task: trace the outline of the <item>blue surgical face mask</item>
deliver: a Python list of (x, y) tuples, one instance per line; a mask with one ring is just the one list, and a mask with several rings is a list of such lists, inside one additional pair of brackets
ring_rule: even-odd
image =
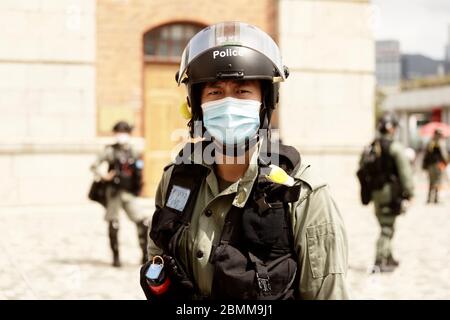
[(227, 97), (222, 99), (208, 102), (202, 104), (204, 126), (212, 137), (222, 144), (229, 145), (240, 144), (244, 142), (246, 138), (251, 139), (256, 135), (260, 125), (260, 116), (259, 114), (261, 102), (254, 100), (248, 100)]

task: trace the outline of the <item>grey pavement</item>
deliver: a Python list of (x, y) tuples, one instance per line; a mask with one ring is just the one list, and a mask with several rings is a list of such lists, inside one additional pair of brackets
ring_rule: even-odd
[(103, 208), (95, 203), (68, 207), (0, 208), (0, 299), (143, 299), (139, 284), (139, 265), (141, 257), (135, 225), (128, 220), (125, 214), (121, 215), (121, 228), (119, 232), (120, 245), (123, 267), (119, 269), (109, 266), (112, 260), (107, 233), (107, 224), (103, 221)]
[[(46, 207), (0, 207), (0, 299), (144, 299), (139, 284), (139, 269), (140, 253), (135, 225), (126, 218), (125, 214), (121, 215), (120, 246), (124, 266), (119, 269), (110, 266), (111, 255), (108, 243), (106, 224), (103, 220), (103, 210), (98, 204), (88, 203), (83, 205)], [(418, 179), (418, 194), (409, 211), (398, 219), (394, 241), (394, 254), (400, 261), (400, 266), (391, 274), (369, 274), (379, 229), (371, 206), (365, 207), (360, 205), (355, 195), (340, 196), (336, 199), (345, 221), (349, 240), (349, 268), (348, 279), (353, 299), (450, 299), (450, 192), (448, 183), (442, 193), (443, 204), (425, 206), (426, 181)], [(150, 201), (141, 201), (148, 212), (153, 209)]]
[(342, 210), (346, 225), (349, 239), (349, 266), (348, 279), (354, 299), (450, 299), (450, 186), (447, 180), (441, 193), (442, 203), (437, 205), (425, 205), (427, 186), (425, 175), (420, 175), (416, 180), (416, 196), (407, 213), (399, 216), (395, 226), (396, 231), (393, 240), (393, 256), (400, 261), (399, 267), (393, 273), (370, 274), (370, 270), (374, 261), (375, 245), (380, 230), (374, 214), (374, 210), (372, 205), (365, 207), (361, 206), (355, 201), (348, 201), (342, 204)]

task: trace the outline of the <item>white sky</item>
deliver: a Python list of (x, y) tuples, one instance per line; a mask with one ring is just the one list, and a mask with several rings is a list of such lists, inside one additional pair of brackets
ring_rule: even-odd
[(443, 60), (444, 56), (444, 48), (448, 41), (450, 29), (450, 0), (372, 0), (374, 24), (374, 32), (376, 40), (394, 39), (399, 40), (402, 53), (420, 53), (435, 59)]

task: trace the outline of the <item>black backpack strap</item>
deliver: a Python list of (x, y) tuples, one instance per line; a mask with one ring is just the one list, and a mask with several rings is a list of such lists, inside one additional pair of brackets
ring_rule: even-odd
[(259, 156), (258, 161), (259, 165), (263, 167), (272, 164), (276, 165), (282, 168), (289, 174), (297, 172), (301, 165), (301, 158), (300, 154), (297, 149), (291, 146), (280, 144), (279, 147), (278, 152), (271, 152), (269, 156)]
[(178, 165), (175, 165), (171, 175), (166, 195), (165, 203), (165, 207), (178, 213), (182, 218), (181, 220), (185, 223), (189, 223), (191, 218), (198, 192), (208, 170), (204, 166), (196, 164), (182, 164)]
[(168, 253), (171, 251), (169, 245), (173, 237), (181, 227), (189, 225), (196, 201), (199, 190), (209, 170), (208, 168), (202, 165), (193, 163), (183, 151), (190, 150), (194, 150), (193, 144), (187, 144), (180, 153), (176, 161), (183, 160), (175, 164), (168, 184), (164, 206), (155, 211), (152, 221), (152, 226), (150, 236), (156, 245)]
[(379, 141), (381, 149), (381, 160), (382, 170), (385, 175), (386, 175), (386, 179), (388, 180), (392, 179), (392, 175), (393, 175), (398, 178), (398, 172), (395, 160), (389, 153), (390, 147), (393, 141), (389, 139), (385, 139), (381, 138)]
[(190, 222), (199, 190), (202, 183), (209, 171), (207, 167), (199, 164), (195, 164), (190, 158), (199, 148), (203, 150), (204, 144), (200, 142), (198, 143), (187, 143), (177, 156), (176, 163), (172, 172), (171, 177), (166, 194), (166, 199), (165, 206), (168, 207), (171, 194), (176, 191), (173, 188), (180, 187), (190, 191), (187, 202), (182, 211), (182, 220), (184, 224), (189, 224)]
[(283, 158), (280, 158), (281, 162), (280, 166), (286, 165), (286, 169), (285, 169), (288, 173), (297, 172), (297, 171), (300, 167), (301, 163), (301, 157), (299, 152), (294, 147), (281, 144), (280, 147), (280, 156)]
[[(226, 216), (220, 239), (218, 244), (213, 244), (213, 247), (210, 253), (214, 253), (214, 252), (218, 245), (227, 245), (231, 242), (233, 242), (233, 237), (240, 236), (242, 228), (241, 223), (242, 225), (242, 216), (243, 208), (237, 207), (233, 205), (229, 211)], [(210, 262), (214, 264), (213, 254), (209, 257), (211, 258)]]
[(278, 166), (284, 170), (290, 175), (296, 174), (301, 165), (301, 157), (299, 152), (294, 147), (280, 144), (278, 153), (272, 153), (269, 159), (265, 159), (259, 158), (258, 161), (259, 166), (258, 171), (259, 171), (256, 185), (253, 192), (254, 201), (258, 206), (258, 211), (261, 213), (270, 207), (269, 202), (275, 202), (292, 203), (298, 200), (299, 198), (301, 186), (297, 185), (290, 187), (276, 184), (266, 179), (266, 174), (270, 169), (267, 167), (271, 164)]
[(255, 274), (258, 287), (262, 295), (270, 295), (272, 290), (271, 288), (270, 281), (269, 272), (267, 267), (259, 258), (249, 251), (248, 253), (249, 257), (249, 258), (254, 265), (255, 267), (256, 274)]

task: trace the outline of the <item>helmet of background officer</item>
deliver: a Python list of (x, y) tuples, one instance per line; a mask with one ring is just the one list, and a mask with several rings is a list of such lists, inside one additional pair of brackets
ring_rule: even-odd
[[(224, 82), (228, 80), (256, 80), (260, 82), (262, 101), (258, 101), (257, 112), (258, 120), (256, 132), (258, 128), (269, 129), (271, 115), (277, 104), (279, 93), (279, 83), (285, 80), (288, 76), (288, 69), (282, 64), (280, 51), (277, 45), (269, 35), (255, 26), (240, 22), (222, 22), (205, 28), (196, 34), (189, 42), (183, 52), (180, 67), (176, 75), (177, 84), (185, 83), (187, 90), (187, 103), (190, 110), (190, 120), (188, 124), (191, 137), (204, 134), (208, 127), (208, 118), (205, 125), (201, 96), (206, 83)], [(200, 131), (194, 129), (195, 123), (201, 123), (202, 127)], [(221, 105), (233, 103), (233, 99), (221, 101)], [(251, 100), (249, 104), (253, 106)]]
[(434, 137), (435, 139), (439, 139), (443, 137), (443, 133), (442, 129), (438, 128), (436, 128), (434, 132)]
[(381, 134), (394, 134), (399, 125), (399, 122), (397, 117), (394, 113), (388, 112), (382, 115), (378, 122), (377, 129)]
[(112, 130), (115, 136), (116, 142), (121, 145), (125, 145), (125, 144), (129, 143), (130, 137), (130, 135), (133, 129), (133, 127), (125, 121), (119, 121), (114, 125)]

